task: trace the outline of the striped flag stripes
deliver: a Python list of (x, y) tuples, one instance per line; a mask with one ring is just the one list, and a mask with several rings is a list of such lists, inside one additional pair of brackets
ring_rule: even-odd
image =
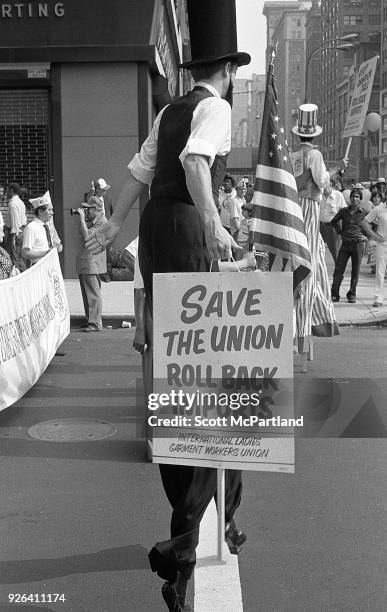
[(298, 198), (297, 188), (287, 142), (285, 131), (278, 114), (278, 102), (275, 87), (272, 61), (269, 67), (267, 77), (262, 129), (259, 149), (253, 200), (254, 208), (250, 228), (252, 233), (251, 241), (258, 244), (260, 249), (265, 250), (271, 254), (271, 260), (274, 264), (271, 269), (277, 269), (293, 271), (293, 283), (294, 289), (306, 278), (311, 271), (311, 259), (304, 227), (303, 217)]

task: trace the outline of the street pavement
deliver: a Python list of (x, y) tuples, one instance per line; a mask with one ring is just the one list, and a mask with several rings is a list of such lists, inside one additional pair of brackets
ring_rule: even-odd
[[(162, 581), (150, 572), (146, 554), (153, 544), (168, 537), (170, 509), (161, 485), (157, 467), (146, 461), (142, 426), (143, 408), (140, 359), (132, 348), (134, 329), (120, 328), (121, 320), (133, 317), (131, 283), (110, 283), (103, 286), (107, 327), (99, 334), (85, 334), (76, 328), (82, 310), (78, 281), (65, 281), (75, 327), (37, 384), (19, 401), (0, 413), (0, 427), (2, 503), (1, 512), (0, 611), (23, 610), (48, 610), (68, 612), (157, 612), (166, 609), (159, 594)], [(296, 474), (249, 472), (244, 473), (244, 495), (237, 519), (249, 537), (237, 564), (244, 612), (312, 612), (341, 611), (378, 612), (385, 611), (385, 548), (387, 389), (385, 366), (386, 327), (363, 325), (372, 308), (372, 278), (365, 269), (361, 276), (358, 304), (339, 303), (335, 306), (338, 320), (357, 325), (343, 327), (341, 335), (331, 339), (316, 338), (314, 360), (309, 363), (308, 374), (295, 374), (295, 409), (310, 413), (304, 437), (296, 440)], [(223, 572), (214, 575), (214, 558), (203, 556), (197, 565), (213, 582), (211, 591), (197, 598), (192, 585), (188, 599), (195, 612), (239, 612), (226, 597), (219, 607), (211, 596), (225, 587), (211, 577), (227, 575)], [(39, 603), (7, 604), (10, 592), (40, 595)], [(43, 594), (64, 593), (66, 602), (43, 603)]]
[[(140, 360), (131, 347), (134, 329), (106, 329), (95, 335), (73, 330), (61, 347), (65, 355), (55, 357), (35, 387), (15, 404), (0, 414), (2, 506), (1, 511), (0, 611), (40, 609), (69, 612), (160, 612), (165, 609), (160, 594), (161, 581), (148, 570), (147, 552), (154, 543), (168, 537), (170, 509), (162, 489), (157, 467), (145, 461), (145, 446), (138, 420), (143, 418)], [(238, 562), (244, 612), (327, 611), (385, 611), (385, 509), (387, 501), (385, 484), (387, 412), (385, 366), (379, 355), (386, 342), (387, 328), (347, 328), (335, 339), (316, 341), (315, 358), (307, 375), (296, 375), (296, 387), (320, 408), (326, 406), (334, 379), (346, 400), (334, 409), (344, 411), (344, 429), (351, 425), (356, 409), (346, 416), (346, 407), (365, 399), (367, 414), (378, 429), (368, 433), (374, 438), (359, 438), (359, 431), (348, 438), (316, 437), (296, 441), (296, 474), (249, 472), (244, 473), (244, 493), (237, 519), (249, 537)], [(65, 594), (65, 603), (12, 605), (7, 603), (8, 593)], [(195, 612), (236, 612), (227, 599), (217, 608), (210, 592)], [(74, 429), (56, 431), (59, 442), (46, 439), (56, 433), (44, 431), (46, 421), (69, 419)], [(198, 565), (209, 577), (214, 569), (214, 557), (203, 556)], [(327, 415), (322, 410), (314, 414), (313, 426), (316, 436)], [(95, 423), (95, 432), (83, 431), (82, 418)], [(113, 428), (110, 437), (98, 437), (109, 424)], [(379, 418), (366, 399), (373, 396)], [(212, 589), (216, 594), (223, 584), (212, 581)], [(195, 599), (191, 589), (189, 597), (192, 607)], [(366, 384), (362, 399), (357, 398)]]
[[(356, 325), (367, 325), (384, 324), (387, 320), (387, 301), (382, 308), (372, 308), (373, 298), (374, 276), (370, 274), (370, 268), (366, 263), (362, 263), (356, 304), (349, 304), (346, 299), (346, 294), (349, 289), (350, 262), (341, 289), (341, 301), (334, 305), (337, 321), (341, 326)], [(114, 281), (102, 284), (103, 314), (105, 325), (120, 326), (124, 319), (134, 324), (133, 281)], [(78, 279), (66, 279), (65, 283), (73, 324), (78, 325), (84, 321), (84, 312)], [(326, 248), (326, 261), (330, 282), (332, 279), (334, 266), (330, 254)]]

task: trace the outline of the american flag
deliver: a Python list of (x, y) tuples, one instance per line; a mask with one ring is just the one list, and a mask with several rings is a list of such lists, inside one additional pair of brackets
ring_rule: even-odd
[(294, 290), (311, 271), (311, 261), (307, 238), (305, 233), (303, 217), (298, 198), (297, 187), (289, 152), (285, 131), (278, 113), (278, 101), (275, 87), (272, 60), (267, 75), (265, 99), (253, 201), (254, 207), (250, 226), (251, 242), (258, 243), (260, 249), (265, 250), (271, 254), (270, 258), (274, 263), (272, 269), (293, 271), (293, 284)]

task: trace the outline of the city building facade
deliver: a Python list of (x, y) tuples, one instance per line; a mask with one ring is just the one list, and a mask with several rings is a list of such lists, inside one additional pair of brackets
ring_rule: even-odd
[(232, 117), (232, 148), (237, 148), (256, 147), (259, 145), (264, 104), (266, 76), (262, 75), (253, 74), (251, 79), (236, 79), (234, 86), (233, 106)]
[[(322, 29), (321, 44), (324, 47), (321, 52), (321, 82), (319, 106), (320, 110), (320, 122), (324, 129), (321, 139), (323, 152), (329, 166), (334, 167), (341, 164), (346, 151), (347, 141), (342, 138), (346, 114), (349, 106), (358, 68), (362, 62), (380, 53), (381, 5), (381, 0), (321, 0), (321, 25)], [(369, 164), (374, 137), (366, 134), (352, 139), (348, 172), (357, 180), (366, 180), (371, 172), (375, 174), (375, 163)], [(379, 111), (380, 74), (378, 70), (375, 76), (374, 85), (368, 112)], [(352, 47), (345, 51), (341, 51), (336, 48), (342, 38), (351, 34), (357, 34), (357, 38)]]
[(380, 102), (381, 124), (379, 150), (379, 172), (382, 177), (387, 177), (387, 0), (383, 0), (381, 8), (381, 50), (380, 54), (381, 58), (381, 81)]
[[(274, 72), (279, 104), (279, 114), (290, 144), (293, 140), (292, 127), (296, 124), (299, 105), (304, 101), (305, 89), (306, 28), (307, 9), (310, 5), (302, 2), (274, 3), (267, 2), (264, 6), (264, 12), (267, 16), (268, 22), (272, 24), (267, 35), (271, 36), (268, 48), (275, 50)], [(281, 5), (281, 12), (276, 8), (275, 13), (271, 15), (272, 4)]]
[(306, 12), (306, 21), (305, 25), (306, 31), (306, 50), (305, 73), (305, 102), (319, 103), (321, 95), (320, 93), (321, 81), (321, 67), (320, 69), (321, 59), (320, 54), (317, 50), (321, 47), (322, 39), (321, 14), (321, 0), (313, 0), (311, 8)]
[[(41, 195), (49, 188), (55, 211), (55, 224), (64, 244), (62, 259), (64, 275), (70, 278), (75, 276), (75, 260), (79, 238), (79, 223), (77, 217), (70, 216), (70, 210), (79, 206), (93, 179), (103, 177), (110, 184), (113, 203), (126, 179), (127, 163), (147, 136), (155, 115), (170, 99), (182, 92), (183, 84), (177, 65), (183, 60), (183, 44), (188, 41), (184, 0), (144, 0), (140, 3), (116, 0), (109, 4), (101, 0), (65, 0), (61, 2), (36, 2), (2, 5), (0, 16), (0, 183), (1, 205), (4, 211), (6, 186), (13, 181), (23, 185), (26, 200)], [(117, 247), (124, 247), (138, 232), (140, 201), (130, 214), (117, 242)]]

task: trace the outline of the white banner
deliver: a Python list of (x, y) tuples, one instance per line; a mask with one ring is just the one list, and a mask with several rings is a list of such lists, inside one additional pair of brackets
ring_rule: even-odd
[(360, 65), (345, 125), (343, 134), (343, 138), (347, 138), (360, 135), (362, 131), (369, 104), (377, 63), (380, 56), (376, 56), (366, 61)]
[(70, 332), (70, 314), (57, 252), (54, 248), (43, 258), (28, 270), (14, 277), (0, 281), (0, 410), (10, 406), (26, 393), (36, 382), (47, 367), (59, 346)]
[(293, 392), (292, 311), (293, 307), (292, 274), (283, 272), (263, 273), (215, 273), (155, 274), (153, 278), (154, 296), (154, 378), (153, 393), (148, 396), (147, 422), (153, 434), (153, 462), (253, 470), (294, 472), (294, 426), (299, 425), (294, 418)]

